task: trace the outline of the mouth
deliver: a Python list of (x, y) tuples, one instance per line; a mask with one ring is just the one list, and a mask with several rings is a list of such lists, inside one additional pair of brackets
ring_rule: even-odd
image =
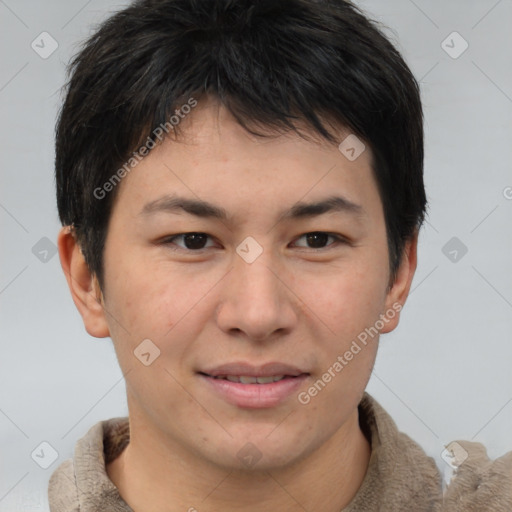
[(258, 367), (243, 363), (230, 363), (206, 370), (196, 372), (207, 385), (209, 390), (217, 397), (237, 407), (253, 409), (275, 407), (294, 397), (310, 374), (295, 366), (281, 363), (268, 363)]
[[(307, 372), (297, 366), (279, 362), (270, 362), (257, 366), (244, 362), (234, 362), (222, 364), (211, 368), (200, 369), (199, 373), (215, 378), (221, 378), (230, 380), (231, 378), (244, 379), (240, 382), (253, 384), (257, 382), (257, 379), (270, 379), (279, 380), (286, 377), (297, 377)], [(268, 382), (261, 380), (260, 383), (269, 383)]]
[(206, 373), (198, 372), (201, 374), (214, 379), (220, 379), (243, 384), (269, 384), (274, 382), (278, 382), (284, 379), (291, 378), (296, 378), (299, 376), (287, 375), (278, 375), (261, 377), (237, 375), (220, 375), (216, 376), (207, 374)]

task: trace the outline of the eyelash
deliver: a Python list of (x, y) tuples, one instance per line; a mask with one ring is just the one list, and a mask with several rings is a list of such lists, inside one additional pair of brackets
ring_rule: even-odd
[[(350, 243), (345, 237), (328, 232), (318, 231), (313, 231), (302, 234), (295, 240), (299, 240), (304, 237), (311, 234), (326, 235), (334, 240), (334, 242), (322, 248), (315, 248), (299, 246), (309, 252), (315, 252), (324, 251), (339, 245), (346, 245)], [(174, 244), (174, 240), (188, 235), (206, 235), (211, 241), (212, 237), (206, 233), (200, 232), (187, 232), (170, 236), (162, 240), (162, 245), (169, 245)], [(200, 249), (189, 249), (185, 247), (177, 246), (174, 250), (178, 251), (180, 250), (192, 253), (199, 253), (212, 247), (204, 247)]]

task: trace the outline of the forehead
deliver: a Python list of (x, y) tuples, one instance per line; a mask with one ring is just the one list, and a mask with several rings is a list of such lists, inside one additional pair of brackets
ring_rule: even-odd
[[(140, 207), (151, 209), (148, 205), (166, 201), (165, 196), (179, 195), (193, 200), (209, 198), (209, 202), (222, 205), (224, 212), (237, 205), (246, 210), (253, 203), (259, 203), (262, 209), (272, 202), (283, 207), (283, 201), (294, 203), (302, 200), (323, 199), (337, 191), (349, 202), (356, 204), (361, 202), (361, 195), (372, 195), (375, 200), (376, 187), (373, 178), (371, 150), (368, 146), (352, 161), (343, 154), (336, 144), (332, 144), (309, 131), (306, 139), (292, 131), (284, 133), (269, 132), (266, 137), (251, 134), (236, 121), (226, 108), (213, 102), (202, 102), (190, 114), (181, 120), (178, 139), (170, 136), (145, 156), (123, 180), (116, 201), (127, 202), (140, 212)], [(339, 129), (340, 142), (347, 139), (349, 132), (345, 129)]]
[[(293, 130), (274, 129), (269, 126), (249, 125), (244, 128), (225, 106), (213, 98), (203, 100), (186, 116), (181, 121), (177, 127), (178, 133), (178, 141), (193, 151), (200, 147), (203, 154), (209, 151), (217, 156), (222, 155), (230, 155), (238, 148), (243, 147), (245, 153), (252, 150), (261, 156), (265, 154), (276, 157), (275, 153), (281, 153), (286, 148), (286, 156), (293, 157), (295, 153), (303, 152), (309, 150), (332, 152), (337, 147), (308, 126), (305, 121), (295, 119), (294, 124), (306, 137), (302, 137)], [(333, 130), (340, 142), (350, 134), (350, 130), (338, 124)], [(330, 123), (325, 118), (323, 122)], [(171, 133), (170, 140), (174, 140)], [(252, 133), (251, 130), (260, 134)]]

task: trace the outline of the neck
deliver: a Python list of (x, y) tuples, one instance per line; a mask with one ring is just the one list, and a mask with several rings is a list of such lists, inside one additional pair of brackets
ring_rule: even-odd
[(278, 510), (285, 512), (302, 512), (306, 510), (321, 510), (325, 512), (338, 512), (352, 500), (361, 485), (367, 470), (371, 452), (369, 443), (359, 428), (357, 407), (346, 423), (329, 440), (308, 456), (289, 466), (268, 471), (243, 471), (220, 468), (194, 454), (188, 453), (181, 447), (169, 444), (159, 434), (145, 427), (140, 429), (136, 419), (130, 416), (130, 442), (121, 455), (106, 466), (107, 473), (128, 505), (136, 512), (141, 512), (149, 508), (155, 512), (201, 512), (205, 510), (218, 510), (244, 512), (268, 512)]

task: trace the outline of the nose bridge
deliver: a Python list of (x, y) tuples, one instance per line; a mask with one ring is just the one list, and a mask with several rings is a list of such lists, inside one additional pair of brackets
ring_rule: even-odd
[(244, 299), (244, 296), (250, 299), (253, 304), (259, 301), (269, 302), (278, 301), (280, 291), (278, 286), (279, 282), (274, 272), (271, 271), (272, 265), (272, 259), (269, 253), (260, 255), (254, 262), (249, 263), (240, 258), (237, 262), (235, 260), (232, 278), (239, 287), (237, 291), (240, 299)]
[(226, 331), (234, 329), (245, 332), (252, 339), (264, 339), (277, 330), (289, 330), (297, 318), (290, 295), (285, 287), (281, 282), (275, 269), (277, 265), (270, 251), (263, 251), (251, 262), (236, 254), (233, 263), (233, 267), (228, 277), (229, 281), (225, 291), (218, 317), (219, 326)]

